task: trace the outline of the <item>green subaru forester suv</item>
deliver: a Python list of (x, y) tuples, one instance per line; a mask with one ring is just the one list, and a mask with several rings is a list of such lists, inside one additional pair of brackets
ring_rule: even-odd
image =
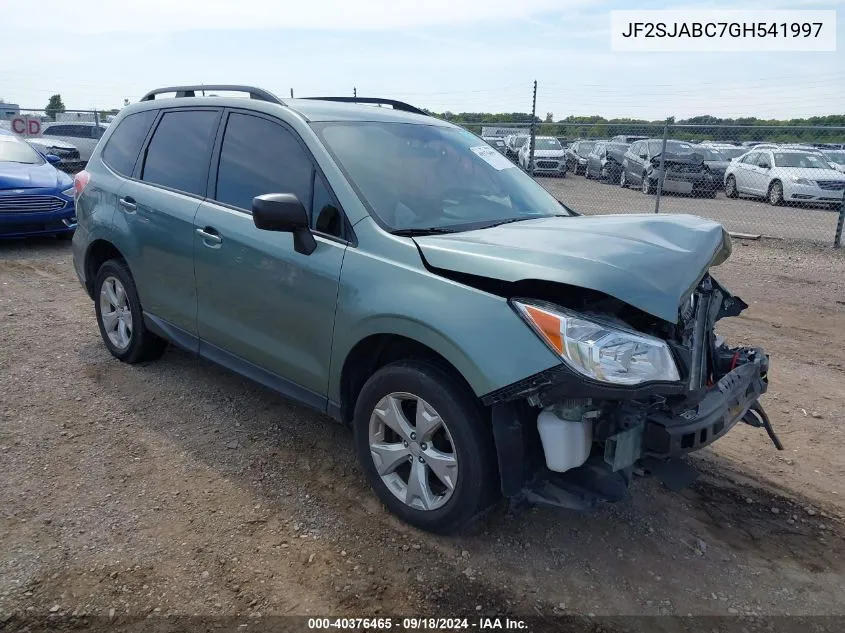
[(759, 348), (731, 347), (714, 333), (714, 323), (747, 307), (708, 274), (730, 254), (730, 238), (719, 224), (693, 216), (628, 214), (585, 217), (568, 208), (479, 137), (398, 100), (331, 98), (282, 100), (259, 88), (206, 84), (203, 91), (244, 92), (249, 96), (198, 96), (200, 85), (155, 89), (116, 117), (75, 182), (78, 228), (72, 242), (76, 274), (92, 299), (103, 342), (113, 356), (129, 364), (152, 360), (171, 342), (351, 426), (362, 470), (383, 504), (404, 520), (427, 531), (448, 532), (463, 527), (504, 495), (516, 504), (538, 504), (583, 510), (625, 497), (634, 474), (655, 475), (672, 489), (692, 481), (695, 472), (679, 458), (720, 438), (739, 421), (763, 428), (779, 445), (758, 399), (767, 389), (768, 356)]

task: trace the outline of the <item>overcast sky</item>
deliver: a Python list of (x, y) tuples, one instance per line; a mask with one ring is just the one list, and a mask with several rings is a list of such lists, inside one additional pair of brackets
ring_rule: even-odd
[(845, 113), (845, 18), (838, 12), (838, 53), (619, 53), (610, 51), (610, 9), (659, 8), (836, 8), (845, 6), (845, 0), (749, 0), (740, 4), (723, 0), (677, 4), (642, 1), (550, 0), (162, 0), (103, 2), (96, 0), (39, 0), (37, 9), (25, 2), (3, 3), (0, 34), (0, 97), (25, 107), (43, 107), (52, 93), (59, 92), (68, 108), (115, 108), (153, 88), (180, 83), (237, 83), (258, 85), (285, 97), (293, 87), (296, 96), (347, 95), (393, 97), (438, 111), (530, 111), (532, 80), (539, 81), (537, 114), (626, 116), (656, 119), (671, 115), (681, 118), (702, 114), (783, 118)]

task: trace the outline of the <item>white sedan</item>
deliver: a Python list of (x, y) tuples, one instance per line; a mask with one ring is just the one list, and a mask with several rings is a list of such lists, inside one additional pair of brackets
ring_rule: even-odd
[(725, 192), (728, 197), (735, 198), (739, 193), (767, 198), (771, 205), (779, 205), (786, 201), (841, 204), (845, 190), (845, 175), (833, 169), (820, 153), (793, 149), (759, 150), (755, 148), (729, 164), (725, 173)]

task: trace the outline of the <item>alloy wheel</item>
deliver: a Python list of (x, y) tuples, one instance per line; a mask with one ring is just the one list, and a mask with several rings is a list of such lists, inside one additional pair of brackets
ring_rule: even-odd
[(133, 331), (133, 322), (131, 308), (126, 291), (120, 280), (110, 275), (103, 282), (100, 293), (100, 311), (103, 328), (111, 343), (119, 350), (124, 350), (130, 345)]
[(377, 471), (385, 485), (400, 501), (413, 508), (425, 511), (435, 510), (446, 504), (453, 495), (459, 476), (457, 453), (450, 433), (445, 422), (435, 410), (423, 399), (410, 393), (394, 392), (385, 396), (378, 402), (371, 415), (369, 425), (369, 443), (370, 453)]

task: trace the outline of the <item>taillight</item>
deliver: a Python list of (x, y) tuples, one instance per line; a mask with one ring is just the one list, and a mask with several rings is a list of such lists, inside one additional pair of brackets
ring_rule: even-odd
[(76, 174), (74, 178), (74, 190), (77, 197), (83, 192), (90, 180), (90, 175), (87, 171), (83, 170)]

